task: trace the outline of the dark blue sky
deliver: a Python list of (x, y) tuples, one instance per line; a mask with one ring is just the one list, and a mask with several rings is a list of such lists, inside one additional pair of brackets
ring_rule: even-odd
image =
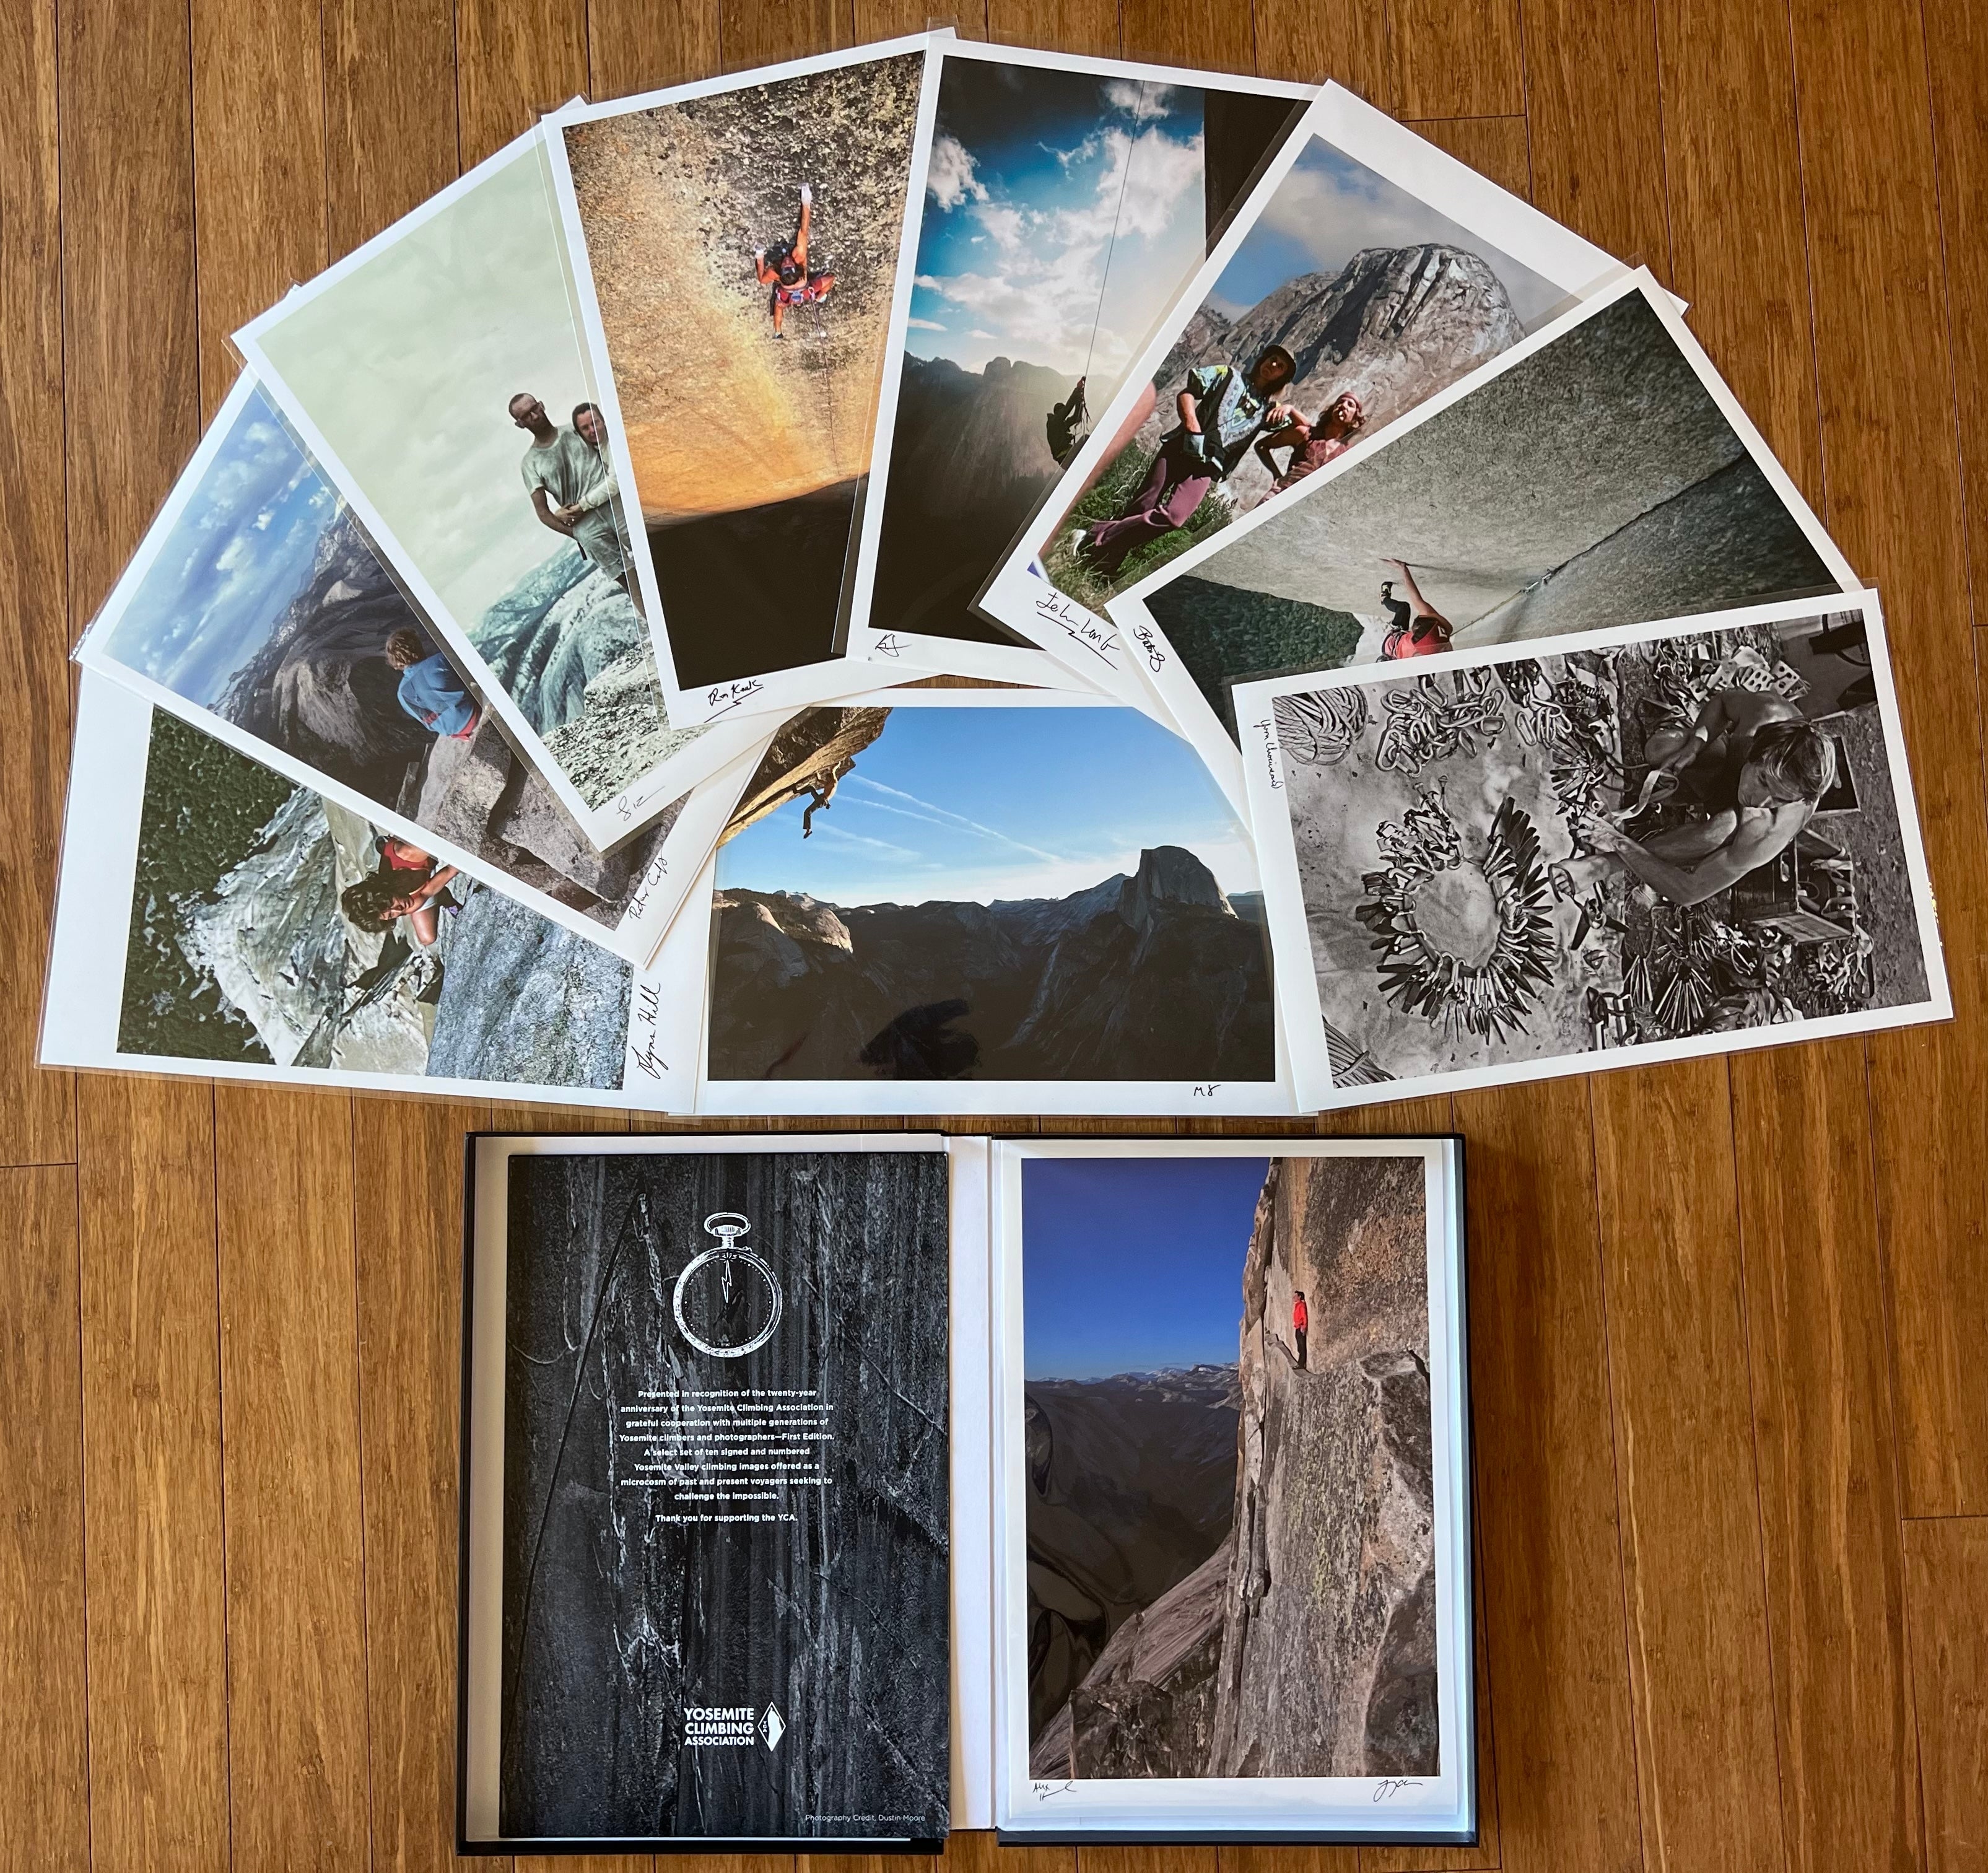
[(1028, 1378), (1094, 1378), (1124, 1372), (1236, 1361), (1242, 1308), (1242, 1275), (1254, 1212), (1270, 1162), (1263, 1157), (1041, 1158), (1023, 1163), (1024, 1364)]

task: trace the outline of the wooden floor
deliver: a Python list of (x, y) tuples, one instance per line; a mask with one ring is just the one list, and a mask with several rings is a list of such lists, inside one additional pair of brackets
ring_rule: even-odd
[[(1988, 1065), (1983, 1043), (1988, 871), (1970, 549), (1986, 553), (1988, 6), (1929, 0), (989, 0), (955, 22), (968, 35), (1346, 83), (1692, 301), (1691, 323), (1857, 567), (1883, 588), (1959, 1018), (1949, 1027), (1391, 1108), (1363, 1124), (1456, 1124), (1469, 1138), (1471, 1303), (1482, 1611), (1483, 1845), (1447, 1857), (1364, 1850), (1359, 1873), (1430, 1865), (1536, 1870), (1982, 1868), (1988, 1865)], [(576, 92), (603, 96), (926, 25), (917, 0), (9, 0), (0, 13), (0, 948), (12, 1017), (0, 1032), (0, 1211), (14, 1218), (0, 1284), (0, 1863), (28, 1868), (430, 1868), (451, 1852), (458, 1138), (491, 1109), (42, 1073), (31, 1065), (67, 749), (66, 654), (229, 385), (229, 331)], [(1354, 1873), (1354, 1852), (1087, 1851), (1081, 1873)], [(987, 1838), (962, 1836), (948, 1857), (992, 1868)], [(1078, 1873), (1061, 1851), (1036, 1853), (1023, 1873)]]

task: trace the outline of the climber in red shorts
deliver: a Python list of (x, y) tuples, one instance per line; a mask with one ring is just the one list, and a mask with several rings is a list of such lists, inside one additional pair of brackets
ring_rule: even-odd
[(811, 221), (812, 189), (805, 181), (800, 187), (800, 213), (796, 232), (789, 241), (771, 248), (756, 248), (753, 257), (758, 282), (769, 288), (769, 305), (776, 339), (783, 338), (783, 314), (787, 306), (818, 305), (826, 299), (836, 282), (832, 271), (809, 272), (808, 251)]
[(1307, 1360), (1307, 1337), (1308, 1325), (1308, 1310), (1305, 1295), (1302, 1290), (1295, 1290), (1292, 1310), (1292, 1324), (1296, 1349), (1296, 1364), (1299, 1370), (1305, 1370)]
[[(1381, 599), (1393, 621), (1384, 639), (1379, 654), (1382, 660), (1395, 661), (1445, 654), (1452, 648), (1452, 626), (1424, 598), (1406, 562), (1388, 559), (1382, 563), (1394, 568), (1398, 578), (1382, 583)], [(1394, 597), (1393, 589), (1398, 582), (1406, 590), (1406, 600)]]

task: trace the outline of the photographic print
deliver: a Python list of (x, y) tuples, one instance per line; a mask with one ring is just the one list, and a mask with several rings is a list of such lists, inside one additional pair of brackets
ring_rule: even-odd
[(629, 571), (624, 501), (608, 452), (607, 428), (573, 309), (573, 285), (537, 133), (513, 144), (235, 335), (267, 395), (282, 413), (472, 681), (597, 846), (610, 846), (752, 745), (749, 729), (712, 732), (670, 717)]
[(260, 764), (201, 729), (86, 671), (43, 1034), (46, 1063), (398, 1090), (525, 1092), (534, 1099), (668, 1109), (687, 1104), (691, 1081), (665, 1062), (652, 1040), (661, 989), (656, 979), (462, 872), (438, 854)]
[[(783, 732), (744, 796), (713, 870), (702, 1100), (712, 1111), (1035, 1110), (1286, 1110), (1254, 854), (1246, 832), (1190, 749), (1140, 712), (1074, 697), (1020, 691), (901, 691), (801, 717)], [(660, 960), (702, 936), (687, 914), (674, 925)]]
[(1861, 594), (1842, 609), (1785, 605), (1544, 646), (1448, 660), (1427, 671), (1310, 686), (1300, 678), (1238, 690), (1252, 750), (1247, 764), (1300, 1084), (1317, 1103), (1341, 1103), (1923, 1021), (1949, 1012), (1936, 928), (1875, 597)]
[(1118, 603), (1128, 620), (1139, 604), (1158, 631), (1153, 679), (1177, 718), (1226, 778), (1236, 773), (1231, 684), (1348, 664), (1412, 660), (1466, 647), (1604, 628), (1856, 587), (1856, 577), (1740, 409), (1653, 279), (1638, 274), (1571, 313), (1526, 349), (1307, 492)]
[(1534, 331), (1612, 268), (1608, 258), (1333, 86), (1329, 86), (1263, 177), (1133, 373), (981, 601), (1001, 622), (1067, 643), (1094, 630), (1111, 598), (1278, 492), (1292, 488)]
[(500, 1578), (488, 1625), (499, 1668), (485, 1676), (473, 1652), (468, 1802), (495, 1841), (918, 1843), (935, 1852), (948, 1827), (948, 1164), (938, 1140), (903, 1148), (559, 1151), (509, 1156), (498, 1308), (478, 1309), (478, 1364), (501, 1354), (501, 1445), (472, 1451), (468, 1493), (497, 1496)]
[(583, 300), (601, 358), (616, 453), (643, 536), (635, 551), (672, 704), (691, 719), (815, 701), (851, 688), (841, 661), (845, 571), (871, 454), (912, 175), (919, 151), (929, 42), (921, 36), (604, 105), (570, 106), (549, 128)]
[(1107, 407), (1145, 333), (1202, 263), (1227, 215), (1315, 93), (1308, 87), (954, 42), (942, 52), (936, 116), (917, 218), (915, 286), (894, 344), (857, 576), (851, 654), (954, 668), (972, 674), (1042, 681), (1040, 652), (975, 611), (972, 602), (1089, 432), (1091, 411)]
[(166, 509), (77, 651), (78, 658), (363, 816), (473, 871), (487, 872), (520, 901), (637, 962), (646, 962), (731, 808), (722, 788), (670, 806), (608, 853), (601, 852), (508, 739), (499, 720), (380, 562), (363, 526), (247, 376), (228, 397)]

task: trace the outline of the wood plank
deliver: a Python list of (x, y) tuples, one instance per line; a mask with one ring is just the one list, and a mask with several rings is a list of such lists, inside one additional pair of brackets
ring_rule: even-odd
[(350, 1100), (326, 1093), (223, 1086), (216, 1089), (223, 1483), (228, 1540), (229, 1783), (233, 1864), (249, 1868), (350, 1868), (365, 1864), (368, 1852), (366, 1629)]
[(1412, 126), (1418, 134), (1522, 199), (1530, 199), (1531, 193), (1530, 159), (1526, 121), (1523, 114), (1420, 121)]
[[(1948, 313), (1946, 328), (1954, 376), (1972, 584), (1978, 590), (1988, 576), (1988, 250), (1980, 238), (1979, 205), (1988, 197), (1988, 15), (1976, 6), (1929, 8), (1924, 17), (1931, 85)], [(1976, 607), (1974, 623), (1988, 622)]]
[(470, 168), (531, 127), (540, 115), (586, 92), (588, 82), (587, 0), (456, 0), (456, 49), (461, 167)]
[(1730, 1868), (1740, 1873), (1781, 1865), (1784, 1850), (1778, 1808), (1761, 1790), (1776, 1746), (1751, 1417), (1730, 1106), (1724, 1061), (1716, 1059), (1598, 1076), (1592, 1084), (1608, 1347), (1645, 1856), (1651, 1865)]
[(375, 1865), (410, 1870), (444, 1867), (452, 1861), (455, 1811), (457, 1570), (463, 1134), (489, 1121), (482, 1107), (365, 1098), (354, 1102), (352, 1141), (358, 1315), (358, 1419), (363, 1427), (360, 1487), (364, 1510), (365, 1645), (371, 1821)]
[(988, 0), (956, 0), (948, 15), (936, 13), (930, 0), (852, 0), (853, 34), (857, 43), (928, 30), (935, 25), (952, 24), (958, 38), (978, 40), (987, 38)]
[(833, 49), (855, 42), (852, 0), (721, 0), (720, 45), (725, 70), (734, 72)]
[[(1828, 522), (1854, 566), (1882, 585), (1898, 697), (1953, 989), (1955, 1024), (1874, 1039), (1868, 1046), (1880, 1227), (1889, 1272), (1905, 1506), (1908, 1514), (1978, 1513), (1988, 1507), (1988, 1388), (1980, 1383), (1980, 1349), (1988, 1320), (1988, 999), (1977, 933), (1988, 925), (1988, 830), (1983, 816), (1979, 704), (1968, 619), (1960, 482), (1949, 361), (1939, 341), (1947, 321), (1922, 14), (1899, 0), (1874, 0), (1846, 13), (1800, 0), (1791, 12), (1800, 120), (1831, 130), (1804, 140), (1805, 204), (1813, 273)], [(1882, 280), (1882, 316), (1873, 318), (1848, 282)]]
[(212, 1091), (203, 1083), (94, 1074), (83, 1080), (79, 1100), (82, 1369), (89, 1591), (92, 1844), (99, 1865), (219, 1870), (228, 1865), (225, 1575), (221, 1479)]
[(1218, 1850), (1213, 1846), (1153, 1847), (1150, 1846), (1097, 1847), (1082, 1846), (1077, 1850), (1077, 1873), (1218, 1873)]
[(1257, 71), (1263, 76), (1315, 83), (1334, 79), (1381, 110), (1395, 109), (1395, 77), (1388, 39), (1386, 8), (1350, 0), (1320, 5), (1318, 0), (1255, 0), (1253, 8)]
[(456, 98), (455, 8), (451, 0), (324, 0), (323, 53), (328, 261), (336, 261), (415, 208), (455, 178), (457, 173), (459, 133)]
[(1387, 19), (1394, 83), (1393, 110), (1405, 120), (1499, 116), (1523, 110), (1525, 91), (1519, 0), (1388, 0)]
[[(45, 962), (61, 828), (69, 697), (64, 656), (69, 631), (63, 475), (50, 472), (49, 441), (63, 435), (62, 272), (57, 103), (58, 24), (53, 0), (34, 0), (14, 10), (0, 43), (0, 82), (10, 106), (0, 120), (0, 496), (8, 522), (0, 538), (0, 610), (12, 623), (0, 637), (0, 691), (9, 698), (14, 729), (0, 749), (0, 792), (10, 804), (0, 841), (0, 971), (13, 983), (39, 983)], [(38, 1029), (30, 991), (0, 1040), (0, 1161), (12, 1165), (72, 1160), (75, 1150), (72, 1077), (37, 1067)]]
[(10, 1831), (39, 1868), (85, 1870), (90, 1865), (89, 1771), (84, 1644), (86, 1605), (79, 1354), (76, 1173), (71, 1167), (0, 1171), (0, 1199), (12, 1224), (7, 1253), (0, 1258), (0, 1467), (9, 1506), (0, 1522), (0, 1695), (9, 1714), (8, 1747), (0, 1752), (0, 1793)]
[(200, 298), (201, 387), (203, 411), (211, 414), (240, 370), (228, 335), (326, 265), (326, 162), (322, 26), (317, 0), (193, 0), (191, 42), (194, 181), (201, 207), (195, 223)]
[(1216, 1849), (1218, 1873), (1353, 1873), (1361, 1863), (1361, 1850), (1354, 1847), (1261, 1847), (1223, 1845)]
[(1466, 1135), (1470, 1347), (1476, 1510), (1496, 1750), (1500, 1860), (1513, 1873), (1578, 1867), (1591, 1873), (1631, 1873), (1642, 1861), (1623, 1601), (1616, 1460), (1610, 1421), (1606, 1317), (1594, 1204), (1588, 1086), (1577, 1080), (1460, 1095), (1456, 1121)]
[(1034, 46), (1100, 57), (1117, 56), (1121, 50), (1119, 0), (985, 0), (986, 36), (999, 43)]
[(1780, 1049), (1734, 1063), (1738, 1134), (1747, 1141), (1741, 1185), (1748, 1316), (1783, 1825), (1791, 1867), (1821, 1870), (1844, 1865), (1905, 1873), (1919, 1865), (1917, 1766), (1905, 1652), (1904, 1574), (1887, 1362), (1882, 1275), (1875, 1230), (1868, 1127), (1863, 1108), (1836, 1095), (1844, 1084), (1861, 1091), (1862, 1047), (1844, 1041), (1825, 1047)]
[(1988, 1517), (1908, 1521), (1905, 1525), (1914, 1689), (1925, 1823), (1925, 1863), (1928, 1873), (1973, 1873), (1988, 1862), (1988, 1791), (1982, 1768), (1988, 1760), (1988, 1630), (1980, 1614), (1988, 1601)]
[(722, 71), (719, 0), (679, 0), (672, 6), (659, 8), (644, 0), (588, 0), (587, 11), (590, 95), (597, 102), (708, 77)]
[(1122, 0), (1121, 15), (1122, 56), (1227, 72), (1251, 73), (1255, 68), (1254, 37), (1249, 8), (1239, 0)]
[(1629, 264), (1648, 264), (1662, 279), (1668, 276), (1670, 255), (1663, 177), (1659, 75), (1652, 0), (1523, 0), (1522, 16), (1535, 205), (1583, 236)]

